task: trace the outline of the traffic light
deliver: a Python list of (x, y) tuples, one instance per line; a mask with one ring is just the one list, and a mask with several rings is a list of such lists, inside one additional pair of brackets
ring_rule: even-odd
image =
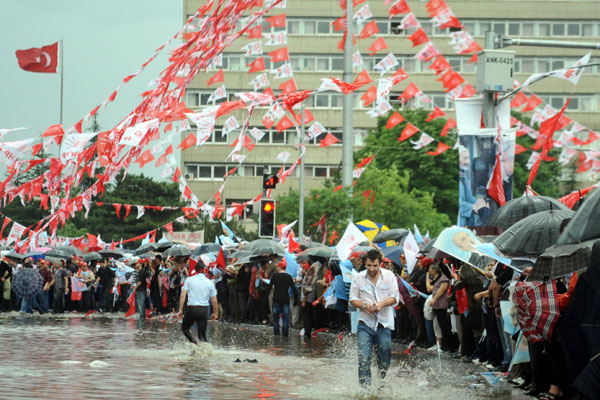
[(263, 174), (263, 189), (275, 189), (279, 179), (277, 175), (275, 174)]
[(271, 200), (267, 200), (263, 199), (260, 205), (261, 206), (259, 224), (259, 237), (273, 237), (275, 232), (275, 201)]

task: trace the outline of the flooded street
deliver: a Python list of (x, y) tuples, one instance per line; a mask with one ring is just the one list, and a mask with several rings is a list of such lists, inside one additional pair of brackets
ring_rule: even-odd
[(271, 327), (220, 323), (209, 323), (209, 343), (196, 347), (186, 342), (177, 321), (153, 321), (141, 326), (138, 321), (125, 319), (120, 315), (93, 315), (87, 318), (78, 314), (32, 316), (10, 313), (0, 315), (0, 399), (112, 399), (116, 398), (173, 399), (238, 399), (261, 398), (293, 399), (340, 398), (371, 399), (429, 399), (443, 396), (444, 400), (459, 399), (528, 399), (503, 381), (493, 388), (475, 373), (485, 370), (474, 364), (465, 364), (430, 351), (418, 350), (415, 356), (404, 355), (400, 346), (394, 348), (392, 365), (385, 380), (381, 382), (375, 381), (372, 389), (364, 390), (358, 386), (356, 344), (352, 336), (321, 335), (307, 343), (293, 329), (289, 338), (273, 337)]

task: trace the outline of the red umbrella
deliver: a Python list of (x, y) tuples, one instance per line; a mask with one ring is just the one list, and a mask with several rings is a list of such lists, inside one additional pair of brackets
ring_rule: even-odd
[(547, 282), (546, 283), (537, 281), (532, 282), (526, 281), (517, 283), (514, 294), (514, 300), (517, 312), (517, 320), (522, 330), (524, 335), (530, 343), (542, 340), (550, 341), (554, 327), (560, 315), (559, 311), (555, 281)]

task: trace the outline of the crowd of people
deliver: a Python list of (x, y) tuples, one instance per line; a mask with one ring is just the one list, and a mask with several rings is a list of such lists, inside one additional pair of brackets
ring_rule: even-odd
[[(366, 252), (353, 252), (347, 261), (340, 262), (338, 258), (312, 257), (298, 263), (297, 273), (291, 276), (285, 258), (274, 254), (252, 259), (227, 258), (227, 268), (221, 268), (185, 257), (163, 258), (160, 254), (118, 262), (106, 260), (86, 263), (75, 258), (51, 263), (44, 260), (18, 262), (5, 256), (0, 263), (2, 290), (1, 311), (44, 312), (126, 312), (134, 309), (141, 320), (152, 316), (177, 313), (182, 287), (189, 276), (203, 272), (216, 287), (217, 313), (220, 320), (237, 323), (272, 324), (274, 334), (288, 336), (290, 327), (295, 328), (309, 341), (319, 331), (342, 333), (352, 330), (351, 313), (358, 310), (350, 303), (350, 280), (366, 268)], [(511, 364), (518, 335), (508, 334), (499, 303), (512, 299), (516, 282), (525, 280), (530, 269), (519, 271), (497, 262), (491, 262), (485, 272), (450, 257), (434, 259), (421, 255), (410, 275), (403, 266), (381, 256), (379, 265), (393, 276), (400, 296), (394, 312), (392, 340), (408, 345), (410, 350), (418, 347), (445, 353), (464, 362), (476, 363), (498, 372), (506, 373), (509, 380), (529, 394), (544, 399), (555, 399), (574, 394), (565, 365), (559, 321), (551, 340), (529, 343), (530, 362)], [(10, 284), (11, 277), (26, 268), (36, 268), (43, 279), (43, 290), (32, 297), (18, 296)], [(578, 273), (556, 280), (561, 313), (566, 311), (571, 296), (577, 288)], [(598, 244), (594, 249), (591, 264), (597, 263), (600, 249)]]

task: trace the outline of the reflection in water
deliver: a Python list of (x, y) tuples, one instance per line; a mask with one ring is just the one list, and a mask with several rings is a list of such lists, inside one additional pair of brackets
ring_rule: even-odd
[(178, 323), (160, 321), (143, 324), (117, 316), (94, 316), (86, 318), (76, 314), (33, 316), (23, 316), (19, 313), (0, 314), (0, 399), (35, 398), (54, 399), (77, 398), (112, 399), (116, 398), (173, 399), (233, 399), (266, 398), (288, 399), (325, 398), (386, 399), (429, 399), (443, 396), (444, 400), (492, 398), (499, 399), (516, 399), (505, 385), (493, 391), (488, 385), (478, 391), (467, 387), (474, 382), (462, 377), (474, 373), (475, 365), (461, 363), (426, 352), (410, 358), (395, 350), (393, 363), (385, 381), (375, 382), (370, 390), (361, 389), (357, 383), (356, 344), (352, 337), (323, 336), (308, 342), (296, 334), (286, 338), (274, 337), (271, 330), (264, 327), (215, 323), (209, 325), (210, 344), (195, 346), (185, 340)]

